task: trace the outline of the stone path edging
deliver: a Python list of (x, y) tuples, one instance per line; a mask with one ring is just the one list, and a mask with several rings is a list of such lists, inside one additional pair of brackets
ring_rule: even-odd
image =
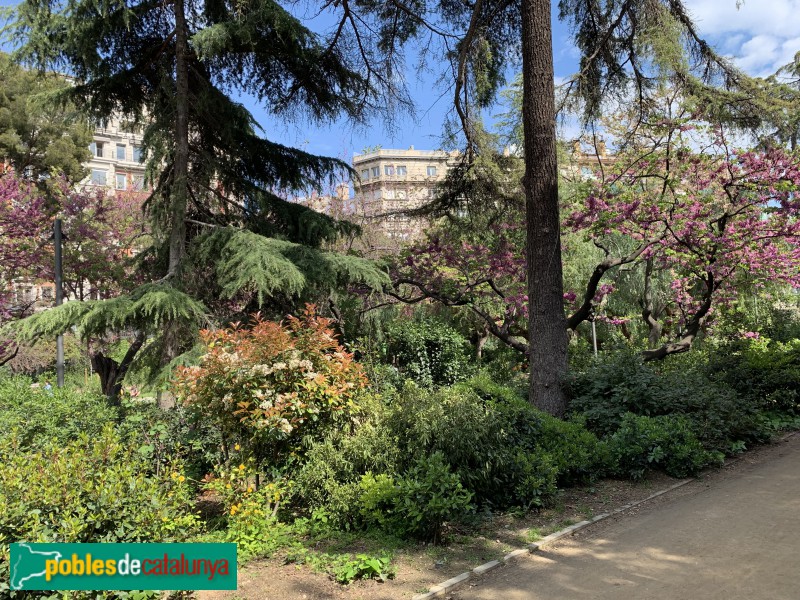
[[(525, 548), (514, 550), (504, 556), (502, 560), (496, 560), (488, 562), (431, 587), (428, 592), (414, 595), (411, 600), (426, 600), (444, 595), (473, 577), (482, 575), (502, 565), (513, 561), (520, 557), (536, 551), (561, 538), (572, 535), (576, 532), (592, 524), (616, 515), (697, 480), (697, 477), (693, 477), (678, 482), (641, 500), (624, 505), (610, 512), (597, 515), (591, 519), (580, 522), (560, 530), (530, 544)], [(784, 442), (800, 432), (795, 431), (787, 434), (778, 439), (778, 442)], [(724, 466), (728, 466), (741, 460), (741, 456), (726, 461)]]
[(692, 482), (696, 478), (688, 478), (680, 481), (639, 501), (626, 504), (612, 511), (598, 515), (590, 519), (579, 522), (555, 532), (537, 541), (530, 544), (525, 548), (517, 549), (505, 555), (502, 560), (496, 560), (488, 562), (431, 587), (428, 592), (414, 595), (412, 600), (426, 600), (444, 595), (473, 577), (482, 575), (504, 564), (510, 563), (520, 557), (536, 551), (561, 538), (573, 535), (578, 531), (592, 524), (618, 514)]

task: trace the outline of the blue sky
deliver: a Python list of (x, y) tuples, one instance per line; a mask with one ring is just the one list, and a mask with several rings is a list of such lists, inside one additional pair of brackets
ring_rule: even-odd
[[(723, 54), (731, 58), (748, 73), (761, 76), (769, 75), (791, 60), (800, 49), (800, 30), (797, 26), (800, 15), (800, 0), (743, 0), (737, 8), (737, 0), (685, 0), (685, 4), (692, 15), (702, 35)], [(411, 145), (421, 149), (432, 149), (438, 147), (445, 115), (452, 103), (450, 94), (441, 97), (444, 90), (436, 85), (434, 77), (410, 86), (417, 106), (417, 119), (402, 119), (401, 127), (394, 131), (388, 131), (377, 120), (367, 128), (355, 129), (347, 123), (339, 122), (326, 127), (312, 127), (307, 124), (283, 125), (275, 123), (256, 107), (253, 111), (257, 118), (267, 126), (269, 135), (278, 141), (293, 145), (299, 145), (312, 152), (349, 159), (353, 153), (369, 146), (381, 145), (385, 148), (406, 148)], [(568, 26), (560, 21), (553, 14), (553, 39), (555, 74), (557, 79), (569, 77), (577, 68), (578, 53), (572, 42)]]
[[(418, 81), (414, 72), (409, 69), (408, 84), (417, 107), (415, 119), (398, 115), (394, 130), (388, 130), (378, 118), (372, 119), (367, 127), (355, 128), (347, 122), (339, 122), (320, 128), (303, 122), (288, 124), (269, 117), (265, 111), (248, 99), (242, 99), (264, 127), (266, 136), (271, 140), (303, 148), (311, 152), (347, 159), (367, 146), (381, 145), (385, 148), (405, 148), (411, 145), (421, 149), (438, 148), (444, 118), (452, 103), (451, 94), (436, 84), (436, 77), (431, 74)], [(684, 0), (701, 33), (722, 53), (733, 58), (741, 68), (754, 75), (768, 75), (790, 60), (800, 49), (800, 29), (797, 25), (800, 14), (800, 0), (711, 0)], [(576, 70), (578, 54), (571, 41), (567, 26), (553, 16), (554, 61), (556, 78), (566, 78)], [(0, 0), (0, 5), (15, 4), (7, 0)], [(430, 65), (433, 73), (437, 72), (437, 65)]]

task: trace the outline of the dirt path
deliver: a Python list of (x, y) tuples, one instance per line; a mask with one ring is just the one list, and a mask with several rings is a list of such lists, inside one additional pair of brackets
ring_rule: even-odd
[(688, 485), (630, 512), (590, 527), (570, 539), (493, 572), (448, 596), (454, 600), (570, 600), (574, 599), (623, 600), (783, 600), (800, 599), (800, 434), (787, 440), (741, 460), (738, 464)]

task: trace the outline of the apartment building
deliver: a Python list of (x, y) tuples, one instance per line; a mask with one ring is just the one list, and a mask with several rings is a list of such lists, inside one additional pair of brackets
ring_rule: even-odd
[(612, 165), (617, 158), (607, 150), (605, 141), (601, 138), (596, 140), (588, 141), (581, 138), (573, 141), (571, 155), (567, 161), (559, 165), (561, 175), (567, 178), (583, 179), (596, 177), (596, 173), (600, 168)]
[(130, 189), (140, 191), (145, 189), (145, 159), (142, 149), (142, 135), (128, 127), (120, 120), (115, 118), (95, 129), (90, 149), (92, 157), (87, 166), (90, 172), (85, 184), (108, 187), (117, 190), (126, 190)]
[(425, 219), (408, 217), (402, 211), (416, 208), (434, 197), (437, 185), (444, 179), (450, 167), (456, 163), (460, 156), (458, 151), (448, 152), (444, 151), (416, 150), (412, 145), (408, 150), (380, 148), (355, 155), (352, 164), (359, 177), (354, 183), (353, 207), (356, 213), (371, 221), (378, 222), (386, 235), (394, 239), (411, 240), (421, 235), (427, 224)]

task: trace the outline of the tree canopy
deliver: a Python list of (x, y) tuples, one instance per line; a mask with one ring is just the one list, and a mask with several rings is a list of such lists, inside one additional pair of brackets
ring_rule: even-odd
[(66, 177), (68, 181), (75, 183), (84, 178), (87, 173), (85, 164), (90, 157), (89, 144), (92, 139), (92, 132), (88, 119), (70, 102), (58, 103), (57, 96), (69, 88), (69, 83), (64, 77), (51, 73), (42, 74), (29, 71), (14, 63), (6, 53), (0, 53), (0, 156), (21, 173), (25, 173), (35, 180), (47, 179), (54, 173)]

